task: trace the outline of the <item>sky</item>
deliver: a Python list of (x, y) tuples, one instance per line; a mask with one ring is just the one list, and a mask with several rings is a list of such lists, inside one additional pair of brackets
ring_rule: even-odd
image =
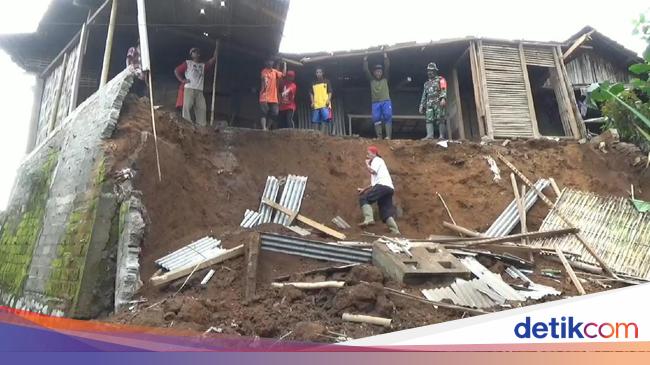
[[(582, 1), (559, 0), (517, 1), (495, 0), (485, 1), (456, 0), (448, 1), (424, 0), (292, 0), (281, 45), (281, 52), (304, 52), (345, 50), (410, 41), (427, 41), (468, 36), (545, 41), (561, 41), (572, 35), (586, 25), (590, 25), (627, 47), (639, 53), (644, 49), (644, 43), (632, 34), (632, 20), (649, 7), (647, 0), (603, 1), (598, 0)], [(0, 67), (5, 85), (0, 92), (0, 172), (0, 211), (6, 207), (17, 169), (24, 158), (33, 100), (34, 77), (25, 73), (0, 49)], [(50, 0), (32, 0), (10, 1), (0, 1), (0, 34), (34, 32)]]

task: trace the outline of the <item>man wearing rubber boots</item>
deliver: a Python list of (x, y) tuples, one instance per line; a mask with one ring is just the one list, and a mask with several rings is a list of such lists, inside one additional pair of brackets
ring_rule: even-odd
[(424, 139), (434, 139), (435, 124), (439, 127), (440, 139), (448, 139), (446, 120), (447, 115), (446, 110), (447, 83), (444, 77), (438, 75), (438, 68), (436, 64), (432, 62), (427, 65), (427, 72), (428, 80), (425, 82), (419, 108), (419, 112), (426, 115), (426, 129), (427, 135)]
[(399, 236), (400, 232), (394, 218), (395, 210), (392, 199), (394, 192), (394, 188), (393, 183), (385, 162), (379, 154), (378, 148), (374, 146), (370, 146), (367, 151), (366, 170), (371, 174), (371, 185), (364, 188), (358, 188), (359, 196), (359, 202), (364, 218), (363, 222), (358, 225), (364, 227), (375, 224), (374, 220), (372, 204), (377, 202), (381, 219), (387, 224), (391, 233)]

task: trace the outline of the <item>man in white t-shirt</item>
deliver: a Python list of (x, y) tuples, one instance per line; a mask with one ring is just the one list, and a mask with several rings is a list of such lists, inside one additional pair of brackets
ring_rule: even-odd
[(216, 59), (216, 55), (206, 62), (200, 62), (201, 53), (199, 48), (194, 47), (190, 51), (191, 60), (187, 60), (174, 70), (175, 75), (179, 82), (184, 85), (183, 110), (182, 117), (188, 121), (192, 121), (191, 114), (193, 108), (196, 122), (199, 126), (206, 126), (207, 112), (207, 108), (204, 93), (204, 84), (205, 74), (215, 65)]
[(359, 196), (359, 202), (364, 217), (364, 221), (358, 225), (364, 227), (374, 224), (373, 210), (371, 204), (377, 202), (381, 219), (387, 224), (391, 233), (396, 234), (400, 234), (400, 232), (394, 218), (395, 210), (392, 199), (394, 191), (394, 186), (389, 172), (385, 162), (380, 156), (378, 148), (374, 146), (370, 146), (367, 151), (366, 168), (371, 176), (371, 185), (364, 188), (358, 188)]

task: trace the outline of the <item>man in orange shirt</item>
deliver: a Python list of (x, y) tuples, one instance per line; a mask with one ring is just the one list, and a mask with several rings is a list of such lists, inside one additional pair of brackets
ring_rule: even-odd
[[(261, 71), (260, 108), (262, 113), (261, 120), (262, 129), (266, 131), (270, 127), (271, 127), (279, 112), (278, 83), (283, 78), (286, 73), (287, 64), (284, 63), (282, 72), (274, 68), (275, 63), (273, 59), (270, 59), (265, 62), (265, 68)], [(270, 119), (270, 123), (267, 126), (267, 119)]]

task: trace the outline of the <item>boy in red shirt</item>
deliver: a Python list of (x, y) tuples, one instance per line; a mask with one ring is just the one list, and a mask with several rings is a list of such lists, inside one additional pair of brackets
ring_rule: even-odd
[[(261, 119), (261, 123), (262, 129), (266, 131), (272, 125), (274, 120), (277, 118), (279, 111), (278, 84), (286, 72), (286, 63), (284, 63), (283, 72), (279, 71), (274, 68), (275, 63), (273, 59), (270, 59), (265, 62), (265, 67), (261, 72), (261, 83), (259, 103), (262, 114)], [(267, 118), (271, 120), (268, 126), (267, 124)]]
[(215, 65), (216, 59), (216, 55), (206, 62), (200, 62), (201, 54), (200, 49), (195, 47), (190, 50), (191, 60), (187, 60), (176, 68), (174, 71), (175, 76), (182, 85), (183, 89), (183, 118), (191, 122), (191, 111), (193, 108), (197, 125), (204, 127), (207, 125), (207, 108), (205, 98), (203, 93), (204, 89), (204, 82), (205, 74)]
[(295, 99), (297, 91), (297, 87), (294, 81), (295, 79), (295, 71), (288, 71), (285, 78), (281, 84), (282, 86), (281, 90), (279, 111), (280, 128), (295, 128), (293, 118), (295, 113), (296, 107)]

